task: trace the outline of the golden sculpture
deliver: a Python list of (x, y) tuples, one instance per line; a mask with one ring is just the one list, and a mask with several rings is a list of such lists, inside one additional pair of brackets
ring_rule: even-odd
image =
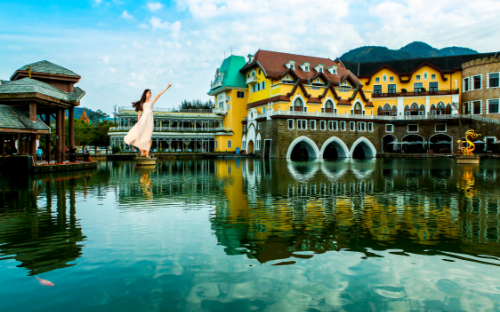
[(27, 70), (29, 78), (31, 79), (32, 72), (31, 67), (32, 66), (28, 66)]
[(467, 140), (458, 140), (459, 146), (459, 154), (465, 156), (469, 156), (473, 155), (473, 151), (475, 150), (475, 146), (472, 140), (476, 138), (481, 135), (474, 132), (476, 131), (472, 130), (467, 130), (465, 134), (465, 139)]

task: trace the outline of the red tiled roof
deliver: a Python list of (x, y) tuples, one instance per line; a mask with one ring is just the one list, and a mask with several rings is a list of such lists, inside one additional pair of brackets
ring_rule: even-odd
[(320, 99), (316, 97), (311, 97), (310, 99), (309, 97), (308, 103), (320, 103), (320, 104), (322, 103)]
[(262, 100), (247, 104), (247, 109), (266, 104), (273, 102), (278, 102), (283, 101), (287, 102), (291, 100), (290, 99), (288, 96), (278, 95), (280, 96), (277, 96)]
[[(313, 79), (318, 72), (313, 68), (320, 64), (324, 64), (324, 74), (328, 80), (334, 83), (338, 83), (342, 77), (349, 76), (351, 81), (355, 81), (355, 84), (360, 84), (359, 80), (350, 72), (340, 64), (328, 58), (315, 57), (263, 50), (259, 50), (255, 55), (254, 59), (251, 63), (247, 63), (240, 71), (244, 71), (255, 66), (261, 66), (267, 77), (280, 79), (282, 76), (288, 69), (285, 64), (292, 60), (296, 62), (294, 71), (299, 78), (303, 80)], [(308, 72), (303, 71), (299, 66), (306, 62), (310, 62), (310, 71)], [(337, 66), (337, 75), (333, 75), (325, 69), (335, 65)]]

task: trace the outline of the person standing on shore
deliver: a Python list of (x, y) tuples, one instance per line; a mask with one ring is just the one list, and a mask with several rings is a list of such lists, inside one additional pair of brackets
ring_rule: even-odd
[(129, 145), (135, 146), (141, 150), (141, 156), (145, 156), (150, 159), (149, 153), (154, 126), (153, 106), (160, 96), (170, 88), (172, 84), (170, 84), (151, 101), (151, 92), (148, 88), (144, 91), (140, 100), (132, 103), (138, 114), (138, 121), (124, 138), (124, 142)]

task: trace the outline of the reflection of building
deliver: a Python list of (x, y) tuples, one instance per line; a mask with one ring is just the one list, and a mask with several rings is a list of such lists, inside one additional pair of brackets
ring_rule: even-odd
[[(12, 258), (20, 262), (19, 266), (29, 270), (29, 275), (34, 275), (74, 265), (74, 261), (81, 256), (85, 237), (82, 233), (82, 229), (76, 217), (76, 206), (75, 192), (77, 181), (70, 178), (66, 179), (62, 178), (67, 175), (60, 175), (58, 181), (50, 179), (43, 182), (39, 179), (38, 184), (33, 183), (34, 188), (22, 189), (15, 187), (10, 183), (11, 188), (2, 190), (3, 196), (0, 196), (0, 204), (2, 208), (0, 222), (0, 258)], [(46, 206), (42, 208), (37, 206), (37, 196), (43, 196), (44, 191), (47, 199)], [(69, 192), (69, 215), (67, 214), (66, 197), (66, 192)], [(55, 192), (57, 203), (52, 203), (52, 197)], [(57, 216), (52, 211), (56, 210)]]
[[(317, 253), (341, 249), (359, 250), (369, 255), (368, 249), (384, 249), (388, 248), (410, 250), (414, 253), (423, 253), (431, 246), (437, 246), (441, 251), (500, 255), (500, 227), (487, 225), (486, 220), (496, 219), (497, 201), (488, 203), (479, 198), (489, 201), (490, 195), (481, 193), (472, 198), (455, 187), (465, 173), (453, 167), (443, 168), (442, 163), (426, 166), (402, 166), (394, 162), (383, 164), (350, 161), (330, 163), (309, 164), (253, 161), (242, 161), (237, 167), (235, 162), (218, 162), (217, 174), (226, 181), (225, 188), (228, 203), (217, 203), (217, 212), (211, 223), (220, 243), (225, 246), (226, 253), (233, 255), (245, 254), (262, 262), (291, 258), (312, 257), (303, 255), (300, 251), (310, 251)], [(473, 174), (485, 178), (478, 188), (482, 188), (496, 170), (483, 169)], [(442, 192), (423, 192), (425, 186)], [(464, 224), (481, 224), (480, 228), (474, 229)], [(279, 177), (279, 181), (263, 178), (266, 176)], [(482, 245), (475, 244), (478, 239)]]

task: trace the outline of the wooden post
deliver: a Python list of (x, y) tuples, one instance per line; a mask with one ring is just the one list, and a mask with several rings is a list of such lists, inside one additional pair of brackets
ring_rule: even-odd
[(5, 155), (5, 145), (4, 147), (5, 141), (5, 135), (1, 134), (3, 135), (0, 135), (0, 155), (3, 156)]
[(22, 155), (23, 153), (23, 146), (22, 135), (20, 134), (18, 134), (17, 143), (18, 141), (17, 146), (17, 153), (18, 155)]
[(61, 162), (64, 162), (65, 160), (65, 149), (66, 145), (65, 138), (66, 133), (65, 132), (65, 110), (62, 110), (61, 117), (61, 131), (62, 141), (61, 139), (62, 145)]
[(62, 130), (61, 121), (64, 121), (62, 114), (63, 110), (61, 109), (57, 109), (56, 116), (56, 162), (58, 163), (62, 162)]
[(36, 142), (36, 136), (37, 135), (33, 134), (29, 136), (30, 142), (30, 155), (36, 158), (36, 149), (37, 151)]
[(74, 108), (72, 105), (69, 110), (69, 115), (68, 119), (69, 123), (69, 148), (72, 148), (74, 145), (75, 144), (74, 139)]
[[(45, 150), (47, 162), (50, 163), (51, 159), (51, 135), (49, 134), (47, 135), (45, 135), (45, 142), (46, 146)], [(45, 116), (45, 123), (50, 129), (50, 121), (51, 115), (50, 113), (46, 113)]]
[(29, 116), (32, 121), (36, 121), (37, 119), (37, 104), (35, 103), (29, 103)]

